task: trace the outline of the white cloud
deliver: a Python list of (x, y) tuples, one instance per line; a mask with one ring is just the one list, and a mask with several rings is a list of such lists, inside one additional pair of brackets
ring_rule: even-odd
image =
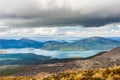
[(0, 30), (0, 36), (3, 37), (32, 37), (45, 36), (57, 35), (58, 30), (56, 29), (58, 28), (49, 28), (45, 27), (47, 28), (43, 28), (39, 27), (41, 28), (37, 27), (39, 28), (10, 28), (3, 30), (5, 31)]
[(120, 24), (108, 24), (110, 25), (106, 25), (101, 27), (91, 27), (93, 28), (90, 27), (86, 28), (82, 27), (78, 28), (75, 30), (71, 29), (70, 31), (66, 31), (63, 33), (67, 36), (81, 37), (82, 35), (82, 37), (93, 36), (120, 36), (120, 27), (119, 26)]
[(53, 36), (57, 38), (58, 37), (81, 37), (96, 36), (120, 36), (120, 24), (110, 24), (105, 26), (99, 27), (43, 27), (27, 28), (29, 27), (23, 28), (24, 27), (18, 28), (10, 27), (3, 29), (5, 28), (1, 28), (0, 31), (0, 36), (3, 37), (43, 37), (41, 36), (48, 37), (53, 37)]
[(26, 27), (32, 26), (32, 27), (36, 26), (51, 25), (76, 25), (93, 26), (99, 26), (120, 21), (120, 0), (68, 0), (70, 1), (66, 0), (0, 0), (0, 25), (5, 26), (3, 25), (12, 26), (17, 26)]

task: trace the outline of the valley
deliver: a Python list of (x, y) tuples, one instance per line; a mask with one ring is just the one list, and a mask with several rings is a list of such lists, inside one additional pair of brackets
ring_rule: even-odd
[[(71, 60), (67, 62), (60, 62), (50, 63), (37, 65), (25, 66), (27, 67), (22, 70), (17, 72), (12, 73), (10, 76), (25, 76), (34, 77), (39, 79), (42, 75), (43, 78), (49, 77), (47, 76), (58, 74), (56, 73), (61, 73), (67, 70), (78, 70), (76, 71), (83, 70), (81, 71), (86, 70), (90, 70), (95, 69), (106, 68), (114, 66), (120, 66), (120, 47), (116, 48), (112, 50), (106, 52), (102, 52), (92, 57), (86, 58), (84, 58), (76, 60), (75, 59), (71, 61)], [(15, 70), (13, 69), (12, 69), (13, 71)], [(118, 72), (117, 75), (119, 75)], [(47, 78), (48, 80), (50, 79), (48, 78)]]
[[(22, 45), (21, 40), (15, 43), (16, 44), (8, 47), (10, 48), (1, 47), (0, 52), (1, 50), (0, 59), (0, 77), (6, 78), (10, 76), (16, 78), (17, 76), (20, 77), (34, 78), (37, 79), (51, 80), (52, 78), (56, 80), (56, 79), (59, 75), (60, 74), (64, 75), (64, 71), (68, 71), (68, 74), (74, 74), (74, 71), (71, 70), (76, 70), (76, 74), (77, 72), (79, 75), (79, 71), (86, 71), (93, 70), (102, 69), (106, 70), (106, 68), (110, 67), (115, 66), (119, 68), (120, 64), (120, 47), (118, 47), (120, 42), (110, 39), (98, 37), (93, 37), (91, 38), (83, 39), (70, 43), (64, 42), (60, 43), (62, 42), (50, 41), (43, 44), (42, 42), (42, 47), (39, 46), (41, 46), (38, 42), (26, 39), (22, 40), (23, 44)], [(9, 43), (10, 44), (4, 44), (5, 46), (7, 45), (11, 45), (11, 39)], [(60, 48), (63, 46), (64, 46), (64, 50)], [(73, 73), (69, 72), (70, 69)], [(86, 49), (81, 49), (84, 47)], [(120, 76), (118, 74), (118, 73), (116, 75)], [(0, 44), (3, 45), (3, 44), (4, 43)], [(34, 46), (29, 46), (32, 45)], [(50, 76), (53, 75), (55, 76)], [(68, 46), (69, 44), (69, 48)]]

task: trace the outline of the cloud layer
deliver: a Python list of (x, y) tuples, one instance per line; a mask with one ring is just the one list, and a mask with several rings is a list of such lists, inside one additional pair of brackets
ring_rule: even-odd
[(89, 26), (91, 27), (102, 26), (107, 24), (120, 22), (120, 0), (82, 0), (44, 0), (0, 0), (0, 26), (12, 26), (31, 27), (35, 27), (48, 26), (46, 27), (53, 26), (68, 26), (81, 25), (85, 27)]
[(23, 27), (18, 28), (16, 27), (17, 28), (13, 27), (8, 27), (6, 28), (0, 27), (0, 34), (1, 38), (4, 37), (16, 38), (16, 37), (20, 38), (25, 37), (47, 37), (45, 38), (50, 37), (52, 38), (53, 37), (60, 39), (60, 38), (79, 37), (84, 37), (99, 36), (120, 36), (120, 24), (110, 24), (105, 26), (99, 27), (74, 27), (76, 26), (72, 27), (51, 27), (53, 28), (49, 27), (31, 27), (33, 28), (27, 27), (23, 28)]

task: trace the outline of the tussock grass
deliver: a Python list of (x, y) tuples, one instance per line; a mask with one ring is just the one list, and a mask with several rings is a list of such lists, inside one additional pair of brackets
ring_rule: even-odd
[(27, 76), (23, 76), (9, 77), (1, 77), (0, 80), (120, 80), (120, 66), (113, 66), (113, 67), (102, 69), (104, 68), (99, 69), (87, 70), (82, 71), (76, 70), (69, 70), (62, 72), (64, 73), (59, 73), (55, 75), (50, 76), (46, 78), (42, 79), (38, 78), (40, 79), (37, 79), (33, 77)]
[(88, 70), (83, 71), (73, 70), (69, 70), (62, 73), (60, 73), (56, 75), (50, 76), (44, 79), (45, 80), (120, 80), (120, 66), (113, 66), (115, 67), (105, 68), (107, 69), (102, 69)]

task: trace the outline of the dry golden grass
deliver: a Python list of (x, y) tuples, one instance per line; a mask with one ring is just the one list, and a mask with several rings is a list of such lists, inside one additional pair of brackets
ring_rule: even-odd
[(120, 66), (113, 66), (115, 67), (111, 67), (106, 69), (97, 69), (93, 70), (79, 71), (75, 70), (77, 71), (74, 70), (68, 71), (66, 71), (62, 73), (60, 73), (56, 75), (50, 76), (44, 79), (45, 80), (120, 80)]
[(10, 77), (4, 77), (0, 78), (0, 80), (120, 80), (120, 66), (113, 66), (115, 67), (105, 68), (107, 69), (102, 69), (88, 70), (83, 71), (73, 70), (69, 70), (65, 71), (65, 72), (50, 76), (46, 78), (42, 79), (33, 77), (25, 76)]

